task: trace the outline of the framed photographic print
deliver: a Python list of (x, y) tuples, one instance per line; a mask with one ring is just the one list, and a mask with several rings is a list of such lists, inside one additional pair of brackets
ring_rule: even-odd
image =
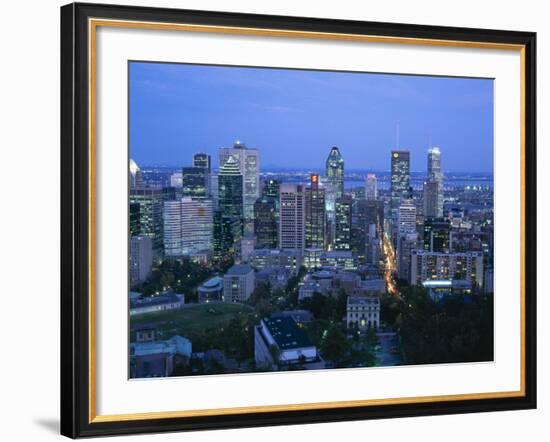
[(61, 432), (70, 437), (258, 426), (535, 408), (536, 404), (536, 264), (535, 33), (89, 4), (71, 4), (61, 8), (61, 147), (62, 151)]

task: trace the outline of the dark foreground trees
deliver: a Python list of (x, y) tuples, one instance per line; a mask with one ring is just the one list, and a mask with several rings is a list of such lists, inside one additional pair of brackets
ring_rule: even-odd
[(382, 316), (388, 324), (398, 330), (401, 340), (403, 364), (423, 364), (486, 361), (493, 360), (493, 297), (482, 295), (463, 296), (459, 295), (448, 296), (438, 301), (431, 300), (425, 289), (418, 287), (410, 287), (402, 289), (402, 299), (385, 297), (382, 302)]

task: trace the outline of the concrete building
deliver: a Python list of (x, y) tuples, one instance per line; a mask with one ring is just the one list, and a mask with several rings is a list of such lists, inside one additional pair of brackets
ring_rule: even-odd
[(357, 264), (352, 252), (350, 251), (331, 251), (322, 253), (320, 259), (322, 267), (332, 267), (338, 269), (352, 271), (357, 268)]
[(378, 197), (377, 178), (375, 174), (373, 173), (369, 173), (365, 179), (365, 199), (370, 200), (376, 200)]
[[(312, 368), (323, 368), (324, 365), (320, 359), (316, 348), (309, 340), (304, 332), (291, 317), (276, 317), (274, 318), (265, 318), (261, 320), (259, 325), (254, 328), (255, 358), (257, 367), (262, 368), (271, 369), (275, 366), (282, 367), (296, 365), (303, 365), (306, 369), (309, 363)], [(310, 364), (317, 364), (314, 367)]]
[(403, 150), (393, 150), (391, 153), (391, 188), (390, 211), (392, 221), (397, 221), (397, 213), (402, 199), (406, 199), (408, 196), (410, 184), (410, 152)]
[(261, 284), (259, 283), (269, 284), (271, 290), (284, 289), (287, 285), (289, 280), (293, 275), (290, 270), (282, 267), (267, 267), (260, 271), (255, 274), (255, 281), (256, 285)]
[(300, 251), (296, 250), (268, 249), (256, 249), (249, 254), (249, 264), (257, 270), (261, 270), (270, 267), (281, 267), (290, 270), (294, 276), (297, 274), (302, 264), (302, 255)]
[(132, 298), (130, 300), (130, 316), (163, 311), (181, 309), (185, 303), (185, 298), (183, 294), (165, 293), (160, 295), (150, 296), (143, 296)]
[(223, 295), (223, 278), (216, 276), (211, 278), (207, 281), (202, 284), (198, 289), (198, 302), (201, 304), (212, 302), (222, 301)]
[(370, 328), (376, 329), (380, 327), (380, 301), (378, 296), (349, 296), (347, 300), (346, 319), (347, 328), (354, 330), (365, 331)]
[(283, 183), (280, 187), (279, 239), (279, 248), (284, 249), (290, 249), (303, 250), (305, 246), (305, 188), (301, 185)]
[(483, 259), (483, 252), (443, 253), (424, 251), (426, 250), (413, 250), (411, 254), (411, 266), (410, 281), (411, 285), (417, 285), (430, 280), (461, 280), (470, 282), (474, 288), (483, 289), (484, 266)]
[(223, 285), (224, 289), (223, 294), (223, 301), (230, 303), (247, 301), (255, 287), (255, 278), (254, 269), (250, 266), (246, 264), (238, 264), (231, 267), (223, 277)]
[(305, 248), (303, 256), (303, 265), (308, 269), (316, 269), (321, 267), (321, 256), (325, 251), (321, 248)]
[(139, 378), (166, 377), (172, 375), (175, 367), (179, 362), (188, 361), (192, 353), (192, 343), (186, 338), (177, 335), (165, 341), (157, 341), (133, 343), (130, 344), (130, 378)]
[(146, 280), (149, 275), (150, 275), (153, 261), (153, 247), (152, 238), (141, 236), (132, 236), (130, 240), (130, 266), (129, 270), (130, 276), (130, 283), (133, 285), (140, 283)]
[(194, 199), (190, 197), (185, 197), (178, 200), (164, 202), (164, 244), (165, 256), (172, 257), (188, 256), (199, 252), (212, 251), (213, 247), (213, 212), (212, 201), (209, 199)]
[(415, 231), (415, 233), (408, 233), (398, 238), (397, 261), (398, 278), (408, 281), (410, 278), (411, 256), (412, 251), (419, 247), (418, 235)]
[(246, 236), (241, 238), (240, 242), (239, 253), (239, 263), (245, 263), (249, 262), (250, 256), (254, 250), (255, 246), (255, 240), (254, 236)]

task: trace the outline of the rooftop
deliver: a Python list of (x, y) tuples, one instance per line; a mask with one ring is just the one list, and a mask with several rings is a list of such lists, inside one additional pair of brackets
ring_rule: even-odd
[(264, 318), (263, 321), (269, 332), (281, 350), (286, 350), (296, 348), (311, 347), (312, 345), (303, 330), (297, 326), (296, 322), (290, 317), (272, 317), (270, 318)]
[(379, 298), (376, 296), (349, 296), (347, 302), (348, 306), (351, 305), (362, 306), (366, 305), (379, 304)]
[(291, 249), (257, 249), (252, 252), (253, 257), (254, 256), (266, 256), (287, 255), (291, 256), (293, 255), (297, 255), (298, 251)]
[(223, 283), (223, 279), (221, 277), (217, 276), (214, 277), (206, 281), (202, 286), (202, 287), (207, 289), (210, 288), (214, 288), (218, 286)]
[(134, 298), (130, 300), (130, 308), (136, 308), (146, 306), (159, 305), (178, 302), (182, 302), (182, 296), (174, 293), (168, 293), (155, 296), (151, 296), (140, 298)]
[(247, 275), (251, 272), (253, 272), (253, 268), (250, 265), (246, 264), (238, 264), (233, 266), (227, 271), (226, 275)]

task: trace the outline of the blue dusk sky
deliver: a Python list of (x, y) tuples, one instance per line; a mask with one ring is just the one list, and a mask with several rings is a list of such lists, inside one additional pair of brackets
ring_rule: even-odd
[(217, 167), (217, 152), (219, 147), (230, 147), (236, 139), (260, 150), (261, 169), (280, 167), (323, 169), (331, 146), (338, 146), (344, 158), (346, 169), (385, 171), (390, 169), (390, 151), (397, 147), (411, 151), (411, 171), (425, 171), (429, 144), (441, 147), (444, 172), (470, 172), (493, 173), (493, 81), (489, 79), (476, 79), (380, 74), (211, 66), (160, 63), (130, 62), (130, 156), (140, 165), (186, 166), (191, 164), (194, 152), (205, 152), (212, 155), (213, 166)]

